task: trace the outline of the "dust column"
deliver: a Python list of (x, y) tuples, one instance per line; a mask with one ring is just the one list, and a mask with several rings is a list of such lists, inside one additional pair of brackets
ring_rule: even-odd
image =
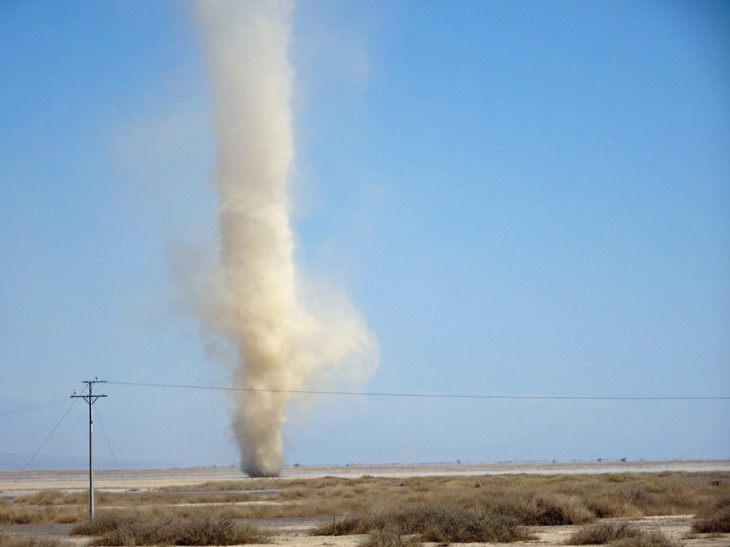
[(233, 427), (240, 446), (243, 471), (252, 476), (278, 475), (284, 461), (283, 427), (293, 390), (309, 388), (326, 380), (329, 371), (345, 368), (362, 370), (373, 366), (374, 341), (363, 323), (343, 298), (316, 299), (332, 305), (316, 311), (307, 305), (306, 289), (296, 273), (290, 212), (288, 181), (294, 156), (291, 99), (294, 76), (289, 57), (293, 5), (281, 0), (249, 1), (200, 0), (196, 14), (202, 32), (213, 93), (215, 127), (218, 149), (215, 182), (219, 194), (220, 271), (204, 309), (203, 322), (211, 333), (225, 338), (236, 354), (233, 377), (238, 388), (237, 409)]

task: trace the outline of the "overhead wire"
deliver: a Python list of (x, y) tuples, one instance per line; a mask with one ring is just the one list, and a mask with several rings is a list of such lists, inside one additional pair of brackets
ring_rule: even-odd
[(22, 405), (15, 407), (0, 409), (0, 416), (15, 414), (33, 411), (60, 405), (67, 402), (67, 397), (62, 399), (50, 400)]
[(94, 412), (99, 421), (105, 439), (117, 469), (122, 470), (118, 462), (114, 451), (111, 444), (104, 425), (103, 421), (99, 412), (96, 405), (92, 405), (94, 410)]
[(398, 398), (458, 399), (515, 400), (561, 400), (584, 401), (697, 401), (730, 400), (730, 396), (574, 396), (552, 395), (510, 395), (488, 394), (448, 394), (405, 392), (370, 392), (352, 391), (265, 389), (222, 386), (205, 386), (199, 385), (135, 382), (108, 380), (108, 384), (124, 386), (182, 389), (263, 393), (278, 393), (298, 395), (364, 396), (369, 397)]
[(41, 444), (22, 469), (14, 481), (16, 483), (25, 472), (58, 428), (65, 419), (75, 405), (78, 399), (73, 399), (71, 404), (46, 437)]
[[(170, 389), (263, 393), (278, 393), (296, 395), (350, 396), (392, 398), (450, 399), (495, 400), (580, 401), (730, 401), (730, 396), (581, 396), (559, 395), (520, 395), (455, 393), (447, 394), (415, 392), (389, 392), (326, 390), (305, 390), (265, 389), (223, 386), (123, 381), (108, 380), (107, 384), (122, 386)], [(65, 419), (79, 399), (75, 397), (70, 405), (17, 476), (14, 482), (20, 479)], [(63, 400), (52, 400), (1, 410), (0, 415), (30, 411), (60, 404)], [(94, 404), (94, 411), (99, 421), (107, 444), (117, 469), (121, 469), (112, 446), (99, 411)], [(87, 384), (81, 392), (83, 394), (88, 388)]]
[[(449, 393), (389, 392), (327, 390), (308, 390), (268, 389), (222, 386), (122, 381), (108, 380), (106, 384), (122, 386), (156, 388), (261, 393), (278, 393), (295, 395), (346, 396), (394, 398), (443, 399), (499, 400), (574, 401), (723, 401), (730, 400), (730, 396), (581, 396), (559, 395), (520, 395)], [(20, 472), (21, 476), (25, 472), (72, 409), (78, 399), (75, 399)], [(0, 415), (23, 412), (60, 404), (61, 400), (53, 400), (0, 410)], [(94, 408), (108, 446), (117, 467), (120, 467), (98, 410)], [(82, 392), (88, 389), (88, 384)]]

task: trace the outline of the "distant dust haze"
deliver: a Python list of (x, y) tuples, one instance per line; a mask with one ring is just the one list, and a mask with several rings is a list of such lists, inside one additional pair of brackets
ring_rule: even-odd
[(276, 0), (254, 1), (200, 0), (197, 5), (196, 18), (204, 45), (214, 104), (214, 122), (218, 148), (215, 177), (219, 200), (220, 262), (206, 273), (205, 289), (193, 294), (205, 337), (223, 340), (232, 356), (237, 409), (232, 425), (240, 448), (242, 470), (250, 476), (276, 476), (285, 462), (283, 428), (295, 391), (334, 385), (334, 381), (362, 382), (372, 373), (377, 362), (377, 346), (368, 328), (343, 295), (310, 280), (303, 280), (295, 263), (288, 185), (294, 156), (291, 100), (294, 77), (289, 54), (294, 3)]

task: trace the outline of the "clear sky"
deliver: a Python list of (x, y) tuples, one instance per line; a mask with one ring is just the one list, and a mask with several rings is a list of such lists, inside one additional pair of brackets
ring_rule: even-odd
[[(730, 397), (730, 4), (710, 1), (309, 1), (299, 2), (294, 13), (291, 59), (294, 68), (295, 170), (291, 183), (297, 260), (304, 271), (346, 291), (379, 341), (380, 363), (366, 392), (581, 397)], [(0, 3), (0, 453), (23, 463), (44, 444), (39, 457), (86, 457), (86, 406), (67, 398), (85, 379), (225, 387), (229, 373), (207, 355), (194, 318), (176, 296), (174, 269), (216, 243), (212, 96), (190, 1), (6, 1)], [(301, 464), (464, 461), (730, 458), (730, 400), (599, 400), (447, 399), (323, 396), (287, 426), (287, 461)], [(109, 385), (102, 386), (96, 454), (106, 463), (113, 454), (121, 465), (230, 465), (238, 460), (229, 425), (230, 399), (218, 391)]]

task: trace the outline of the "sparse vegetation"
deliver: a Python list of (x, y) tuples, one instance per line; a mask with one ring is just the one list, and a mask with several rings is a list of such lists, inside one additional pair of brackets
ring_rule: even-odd
[(15, 537), (1, 531), (0, 532), (0, 546), (5, 547), (69, 547), (69, 543), (60, 539), (44, 537), (35, 537), (31, 536)]
[(395, 530), (387, 529), (382, 530), (373, 530), (364, 541), (359, 544), (359, 547), (418, 547), (424, 544), (419, 539), (413, 536), (405, 536)]
[(640, 534), (634, 537), (622, 539), (611, 545), (617, 547), (682, 547), (682, 543), (672, 539), (661, 533), (657, 532), (641, 532)]
[(98, 538), (91, 544), (101, 546), (132, 545), (236, 545), (268, 542), (269, 534), (247, 524), (224, 518), (205, 516), (194, 518), (183, 518), (173, 513), (154, 514), (149, 512), (131, 511), (108, 511), (99, 515), (92, 521), (75, 526), (70, 533), (74, 535), (86, 535)]
[(721, 499), (715, 504), (707, 509), (700, 512), (697, 516), (692, 525), (693, 532), (700, 533), (730, 533), (730, 496)]
[(369, 542), (376, 544), (398, 544), (397, 541), (403, 542), (404, 537), (409, 536), (408, 542), (416, 538), (423, 541), (445, 543), (474, 542), (508, 542), (530, 538), (529, 534), (520, 528), (520, 522), (512, 515), (491, 511), (485, 508), (466, 508), (436, 503), (424, 503), (382, 511), (372, 515), (361, 517), (353, 517), (319, 527), (313, 531), (311, 535), (327, 535), (370, 534)]
[[(387, 538), (396, 535), (423, 533), (415, 528), (389, 525), (378, 520), (382, 514), (400, 515), (404, 507), (433, 504), (464, 514), (498, 515), (520, 526), (586, 524), (604, 517), (620, 517), (637, 518), (644, 516), (694, 513), (706, 500), (717, 500), (720, 492), (726, 492), (730, 489), (726, 479), (709, 478), (670, 473), (654, 475), (547, 476), (445, 477), (402, 479), (394, 489), (393, 479), (370, 479), (349, 485), (351, 491), (357, 490), (360, 505), (355, 508), (337, 493), (345, 487), (336, 480), (329, 480), (323, 488), (330, 494), (330, 501), (340, 498), (345, 510), (332, 515), (350, 514), (355, 516), (338, 518), (314, 530), (313, 534), (328, 535), (363, 534), (376, 529), (378, 537)], [(296, 491), (297, 500), (309, 498), (303, 485), (298, 485)], [(384, 511), (382, 507), (382, 499), (390, 499), (390, 507)], [(374, 504), (367, 502), (377, 492), (378, 502)]]
[(0, 524), (23, 524), (46, 523), (74, 523), (82, 521), (84, 517), (88, 514), (88, 509), (83, 506), (55, 506), (41, 505), (39, 506), (21, 503), (14, 503), (8, 502), (0, 504)]
[[(318, 535), (366, 534), (368, 545), (416, 545), (420, 542), (510, 541), (524, 537), (528, 526), (587, 525), (604, 518), (639, 518), (643, 516), (697, 514), (694, 532), (726, 533), (730, 501), (730, 473), (663, 473), (587, 475), (505, 475), (421, 477), (404, 478), (364, 476), (354, 479), (332, 477), (288, 479), (274, 478), (228, 480), (176, 487), (118, 492), (99, 490), (96, 495), (97, 520), (85, 524), (88, 513), (86, 492), (66, 493), (52, 490), (0, 500), (0, 524), (67, 523), (102, 526), (102, 517), (117, 520), (111, 529), (93, 532), (97, 542), (120, 543), (151, 541), (206, 541), (212, 527), (238, 533), (248, 519), (326, 518), (326, 523), (313, 531)], [(659, 547), (659, 539), (642, 535), (610, 541), (632, 541), (631, 546)], [(181, 532), (183, 537), (171, 540), (162, 523)], [(89, 528), (77, 527), (76, 533), (92, 533)], [(161, 530), (156, 537), (149, 529), (154, 527)]]
[(572, 534), (566, 543), (568, 545), (597, 545), (610, 544), (617, 547), (680, 547), (680, 543), (669, 538), (661, 533), (643, 531), (625, 522), (603, 522), (584, 527)]
[(622, 540), (633, 538), (641, 534), (640, 530), (627, 523), (603, 522), (584, 527), (572, 534), (566, 543), (568, 545), (598, 545), (612, 543)]

